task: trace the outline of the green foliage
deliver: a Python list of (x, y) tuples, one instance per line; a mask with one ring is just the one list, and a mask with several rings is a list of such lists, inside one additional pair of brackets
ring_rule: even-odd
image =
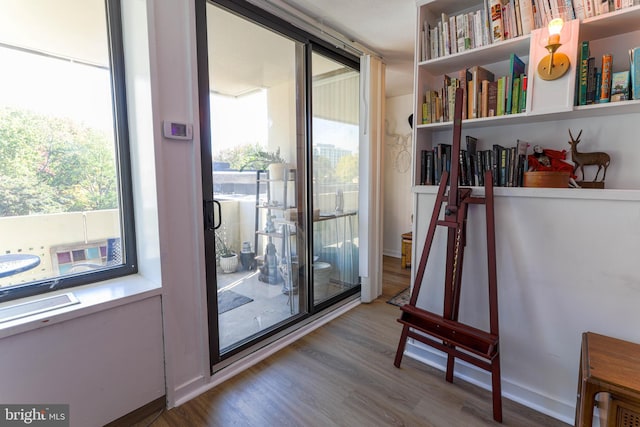
[(340, 158), (337, 164), (335, 173), (337, 178), (339, 182), (346, 183), (352, 183), (357, 182), (359, 174), (359, 170), (358, 155), (348, 155)]
[(0, 110), (0, 216), (6, 216), (108, 209), (116, 208), (118, 204), (116, 172), (113, 143), (102, 133), (67, 119), (54, 118), (23, 110), (5, 108)]
[(247, 144), (239, 146), (223, 151), (216, 157), (216, 161), (228, 162), (231, 169), (242, 171), (246, 169), (249, 170), (265, 170), (270, 163), (283, 163), (286, 161), (280, 156), (280, 147), (274, 152), (267, 151), (258, 144), (252, 145)]

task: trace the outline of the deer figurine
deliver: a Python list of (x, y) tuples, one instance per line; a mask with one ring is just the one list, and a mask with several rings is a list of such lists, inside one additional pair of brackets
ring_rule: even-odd
[(607, 153), (601, 152), (582, 153), (578, 151), (577, 146), (580, 141), (582, 131), (581, 129), (576, 139), (574, 138), (569, 128), (569, 132), (571, 140), (568, 142), (571, 147), (571, 151), (572, 159), (575, 164), (573, 173), (575, 175), (578, 168), (580, 168), (582, 175), (582, 179), (584, 182), (584, 166), (597, 165), (598, 169), (594, 178), (593, 182), (596, 182), (599, 173), (602, 168), (604, 168), (602, 179), (603, 183), (606, 176), (606, 170), (610, 163), (610, 157)]

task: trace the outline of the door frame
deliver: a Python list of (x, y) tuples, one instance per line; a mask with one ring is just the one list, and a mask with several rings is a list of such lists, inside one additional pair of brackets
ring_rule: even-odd
[[(301, 105), (303, 118), (297, 126), (303, 126), (304, 148), (302, 155), (297, 155), (297, 162), (306, 161), (304, 189), (302, 183), (298, 187), (305, 192), (301, 200), (308, 206), (311, 193), (311, 122), (312, 118), (311, 101), (311, 54), (314, 50), (351, 67), (360, 72), (359, 58), (345, 51), (337, 49), (333, 44), (312, 35), (279, 17), (243, 0), (195, 0), (196, 22), (196, 46), (198, 77), (199, 118), (200, 122), (201, 158), (204, 229), (204, 246), (206, 274), (206, 286), (208, 329), (209, 367), (212, 375), (225, 361), (246, 350), (268, 342), (270, 338), (332, 305), (361, 291), (359, 286), (313, 307), (313, 293), (308, 291), (307, 312), (293, 316), (279, 326), (266, 332), (258, 338), (239, 345), (221, 355), (218, 334), (219, 325), (218, 319), (216, 266), (215, 259), (215, 232), (212, 225), (215, 220), (212, 205), (213, 185), (210, 117), (211, 109), (209, 98), (210, 92), (207, 29), (207, 4), (211, 3), (256, 24), (267, 28), (304, 45), (304, 99)], [(312, 283), (312, 265), (306, 261), (306, 277)], [(307, 208), (306, 225), (312, 227), (312, 213)], [(310, 239), (312, 234), (307, 231), (307, 247), (312, 248)], [(307, 258), (311, 259), (307, 249)]]

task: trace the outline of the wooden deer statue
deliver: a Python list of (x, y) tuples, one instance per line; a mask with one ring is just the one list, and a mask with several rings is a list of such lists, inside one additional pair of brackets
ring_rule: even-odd
[(603, 183), (606, 176), (606, 170), (610, 163), (610, 157), (607, 153), (601, 152), (582, 153), (577, 150), (577, 146), (580, 141), (582, 131), (581, 129), (576, 139), (574, 138), (569, 128), (571, 151), (572, 159), (575, 164), (573, 173), (575, 175), (578, 168), (580, 168), (582, 175), (582, 179), (584, 182), (584, 166), (597, 165), (598, 169), (594, 178), (593, 182), (596, 182), (599, 173), (602, 168), (604, 168), (602, 179)]

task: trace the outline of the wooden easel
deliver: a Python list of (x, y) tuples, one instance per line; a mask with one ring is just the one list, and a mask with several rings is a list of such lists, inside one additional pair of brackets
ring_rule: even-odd
[[(450, 182), (448, 195), (445, 195), (449, 178), (448, 172), (443, 172), (423, 250), (417, 270), (414, 285), (409, 303), (401, 307), (402, 314), (398, 321), (404, 325), (395, 358), (394, 365), (399, 368), (401, 363), (407, 339), (409, 337), (447, 353), (446, 381), (453, 382), (454, 361), (456, 357), (491, 372), (493, 400), (493, 419), (502, 422), (501, 384), (500, 373), (497, 287), (493, 191), (492, 176), (490, 171), (485, 172), (485, 197), (472, 196), (471, 188), (458, 188), (462, 107), (462, 89), (456, 89)], [(486, 225), (490, 328), (489, 332), (467, 325), (458, 321), (464, 249), (466, 242), (466, 224), (469, 204), (486, 205)], [(437, 226), (442, 226), (448, 229), (443, 314), (441, 315), (416, 307), (429, 254)], [(445, 202), (444, 219), (439, 219), (442, 207)]]

